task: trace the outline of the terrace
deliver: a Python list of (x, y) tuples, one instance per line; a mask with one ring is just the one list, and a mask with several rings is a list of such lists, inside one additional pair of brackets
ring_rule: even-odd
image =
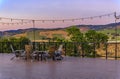
[(14, 55), (12, 54), (0, 54), (0, 79), (120, 79), (120, 61), (118, 60), (106, 60), (98, 58), (86, 58), (74, 57), (70, 57), (66, 56), (62, 61), (54, 61), (50, 60), (46, 61), (28, 61), (17, 59), (15, 59), (11, 61), (10, 58)]
[[(65, 48), (66, 55), (62, 61), (54, 61), (51, 59), (50, 59), (46, 61), (39, 61), (27, 60), (16, 58), (12, 60), (10, 60), (14, 55), (13, 53), (5, 54), (4, 45), (5, 45), (5, 41), (4, 43), (0, 43), (2, 47), (0, 48), (2, 49), (1, 52), (4, 52), (0, 54), (0, 79), (119, 79), (120, 77), (120, 67), (119, 69), (120, 61), (118, 60), (108, 60), (110, 59), (112, 58), (113, 59), (119, 58), (119, 49), (117, 52), (117, 56), (114, 55), (116, 55), (114, 50), (115, 44), (116, 43), (111, 43), (107, 44), (107, 49), (98, 52), (104, 53), (99, 56), (99, 58), (96, 54), (98, 53), (93, 54), (92, 58), (89, 57), (88, 54), (85, 54), (84, 57), (82, 57), (84, 53), (83, 52), (81, 52), (85, 50), (80, 51), (77, 57), (76, 56), (70, 54), (75, 54), (75, 50), (76, 51), (74, 46), (78, 44), (78, 46), (82, 44), (69, 43), (61, 43), (65, 45), (66, 50)], [(59, 46), (60, 43), (38, 43), (36, 44), (38, 48), (36, 49), (41, 50), (46, 50), (50, 45), (54, 45)], [(18, 43), (17, 47), (13, 46), (16, 48), (23, 49), (21, 48), (25, 46), (20, 46), (24, 44)], [(8, 46), (6, 50), (11, 51), (8, 44)], [(103, 45), (99, 48), (103, 49)], [(93, 46), (93, 49), (97, 50), (99, 49), (95, 49)], [(111, 53), (106, 53), (106, 52), (110, 52)], [(118, 46), (119, 48), (119, 44), (117, 44)], [(111, 48), (112, 46), (112, 50), (110, 50)], [(7, 42), (6, 42), (7, 44), (9, 43)], [(107, 61), (106, 58), (108, 59)], [(90, 45), (92, 45), (91, 43)]]
[[(120, 2), (108, 1), (100, 1), (102, 2), (79, 0), (66, 2), (67, 1), (55, 1), (49, 0), (49, 2), (40, 0), (39, 1), (29, 0), (28, 2), (23, 0), (15, 1), (5, 1), (0, 0), (0, 4), (2, 4), (1, 14), (0, 19), (0, 57), (0, 79), (120, 79), (120, 60), (119, 62), (120, 56), (120, 31), (119, 27), (120, 23), (119, 21), (120, 19), (119, 10), (117, 10), (118, 4)], [(62, 46), (62, 51), (65, 56), (64, 56), (63, 60), (61, 56), (61, 61), (54, 58), (56, 51), (62, 53), (57, 48)], [(116, 12), (106, 14), (96, 15), (93, 16), (93, 14), (98, 14), (107, 12), (107, 8), (110, 12), (114, 10), (118, 11)], [(54, 31), (50, 28), (57, 28)], [(70, 29), (67, 27), (73, 25)], [(46, 53), (51, 56), (45, 56)], [(112, 24), (106, 24), (110, 22)], [(34, 56), (32, 55), (37, 54)], [(52, 55), (51, 53), (52, 50)]]

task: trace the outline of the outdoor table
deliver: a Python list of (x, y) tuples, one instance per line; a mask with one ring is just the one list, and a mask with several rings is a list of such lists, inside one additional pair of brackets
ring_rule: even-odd
[(39, 62), (40, 58), (39, 56), (41, 56), (41, 60), (42, 62), (43, 54), (45, 54), (45, 51), (34, 51), (35, 55), (36, 53), (36, 58)]

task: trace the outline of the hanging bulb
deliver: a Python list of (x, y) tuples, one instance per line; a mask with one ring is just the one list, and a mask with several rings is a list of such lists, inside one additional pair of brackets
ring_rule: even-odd
[(83, 21), (84, 21), (84, 18), (80, 19)]
[(102, 16), (99, 16), (99, 18), (102, 18)]
[(23, 19), (21, 21), (23, 24)]
[(42, 20), (42, 24), (43, 23), (46, 21)]
[(74, 22), (74, 19), (72, 19), (72, 22)]
[(11, 19), (11, 23), (13, 20), (14, 19)]
[(24, 23), (27, 24), (27, 22)]
[(23, 25), (23, 22), (19, 23), (22, 25)]
[(9, 25), (9, 23), (5, 23), (8, 25)]
[(110, 17), (110, 14), (106, 15), (109, 17)]
[(91, 21), (93, 18), (94, 17), (90, 17)]
[(64, 22), (66, 20), (62, 20), (64, 24)]
[(54, 23), (55, 23), (55, 20), (51, 21)]
[(14, 23), (11, 23), (11, 25), (14, 25)]
[(15, 23), (18, 25), (19, 25), (19, 23)]

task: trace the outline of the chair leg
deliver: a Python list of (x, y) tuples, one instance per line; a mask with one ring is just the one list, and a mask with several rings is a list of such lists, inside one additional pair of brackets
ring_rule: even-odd
[(55, 56), (52, 57), (53, 61), (55, 61)]
[(15, 56), (10, 59), (11, 60), (12, 60), (17, 56)]

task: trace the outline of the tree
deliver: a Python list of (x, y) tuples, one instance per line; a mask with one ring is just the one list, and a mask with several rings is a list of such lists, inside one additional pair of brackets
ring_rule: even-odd
[(95, 43), (101, 43), (99, 42), (103, 43), (108, 41), (108, 36), (102, 33), (99, 33), (94, 30), (89, 30), (86, 34), (85, 32), (85, 37), (88, 42)]
[(75, 26), (71, 26), (71, 27), (66, 29), (67, 33), (68, 31), (68, 36), (70, 36), (70, 40), (73, 42), (82, 42), (84, 37), (83, 38), (83, 33), (81, 33), (80, 29)]
[(85, 32), (85, 37), (89, 45), (88, 44), (89, 48), (92, 48), (90, 49), (85, 49), (90, 51), (88, 52), (91, 53), (93, 55), (95, 55), (96, 52), (95, 49), (100, 47), (100, 44), (104, 44), (105, 46), (105, 44), (108, 40), (108, 36), (102, 33), (99, 33), (94, 30), (89, 30), (86, 34)]
[(71, 55), (78, 56), (79, 54), (79, 52), (77, 50), (78, 46), (83, 46), (83, 43), (81, 43), (85, 41), (84, 38), (83, 33), (81, 33), (80, 29), (75, 26), (72, 26), (66, 29), (66, 30), (68, 33), (69, 38), (70, 36), (70, 40), (74, 43), (70, 46), (72, 46), (72, 49), (69, 49), (74, 52), (70, 54), (73, 54)]
[(10, 45), (12, 44), (15, 50), (24, 49), (25, 44), (27, 44), (31, 41), (27, 38), (25, 37), (16, 38), (14, 37), (11, 37), (7, 38), (2, 38), (0, 41), (0, 45), (2, 50), (0, 50), (0, 52), (4, 52), (2, 53), (6, 52), (4, 53), (10, 53), (11, 51)]

